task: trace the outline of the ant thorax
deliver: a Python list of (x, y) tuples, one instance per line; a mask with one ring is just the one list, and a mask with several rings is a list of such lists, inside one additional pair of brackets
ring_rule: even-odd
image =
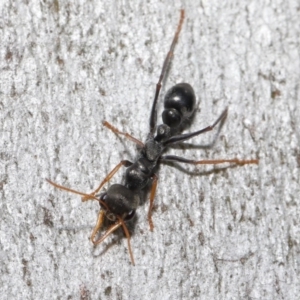
[(151, 162), (156, 163), (160, 156), (161, 156), (163, 149), (163, 145), (152, 137), (146, 141), (145, 146), (141, 153), (145, 158)]

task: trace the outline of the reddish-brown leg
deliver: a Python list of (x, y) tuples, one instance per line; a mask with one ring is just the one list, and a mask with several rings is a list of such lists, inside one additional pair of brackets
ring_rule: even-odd
[(150, 231), (153, 231), (154, 225), (153, 226), (152, 215), (152, 211), (154, 203), (155, 194), (157, 186), (158, 178), (155, 174), (153, 177), (152, 186), (150, 194), (150, 202), (148, 214), (148, 220), (150, 228)]
[(99, 213), (97, 222), (95, 227), (93, 230), (91, 238), (92, 241), (95, 246), (99, 244), (104, 241), (107, 237), (120, 227), (122, 226), (127, 239), (130, 259), (133, 265), (135, 265), (135, 264), (131, 247), (130, 240), (130, 235), (126, 226), (122, 218), (118, 216), (118, 221), (114, 224), (110, 226), (104, 234), (99, 239), (95, 240), (95, 237), (97, 233), (101, 227), (103, 223), (104, 217), (104, 211), (100, 211)]
[(103, 125), (115, 133), (115, 134), (119, 135), (123, 135), (124, 136), (135, 143), (141, 147), (144, 147), (144, 143), (137, 139), (131, 135), (125, 132), (122, 132), (120, 131), (115, 127), (108, 122), (107, 121), (103, 121)]
[(235, 159), (226, 159), (206, 160), (202, 160), (196, 161), (198, 160), (192, 160), (177, 156), (173, 155), (167, 155), (161, 157), (160, 162), (165, 162), (170, 161), (186, 163), (191, 164), (196, 164), (194, 165), (201, 164), (215, 164), (230, 163), (234, 163), (239, 165), (252, 164), (258, 164), (260, 160), (256, 159), (245, 160)]
[(259, 160), (257, 159), (246, 160), (234, 159), (219, 159), (217, 160), (207, 160), (195, 161), (194, 165), (195, 164), (213, 164), (230, 163), (234, 163), (239, 165), (252, 164), (258, 164)]
[(93, 230), (90, 238), (93, 244), (96, 245), (100, 243), (102, 241), (96, 240), (96, 238), (97, 232), (99, 231), (102, 226), (102, 225), (104, 221), (105, 213), (103, 210), (99, 210), (101, 211), (99, 212), (96, 224)]
[(97, 198), (93, 195), (88, 194), (80, 192), (76, 190), (65, 187), (53, 182), (48, 179), (46, 179), (46, 181), (55, 187), (65, 191), (70, 192), (75, 194), (80, 195), (85, 198), (96, 200), (100, 202), (106, 209), (108, 209), (106, 203)]
[(120, 168), (122, 166), (128, 167), (133, 164), (129, 161), (125, 160), (123, 160), (107, 175), (97, 188), (97, 189), (90, 193), (90, 196), (86, 196), (82, 197), (82, 201), (84, 202), (88, 200), (93, 198), (93, 196), (94, 196), (98, 193), (105, 183), (107, 183), (115, 174)]
[(128, 248), (131, 261), (134, 266), (135, 264), (133, 254), (130, 241), (130, 235), (128, 230), (125, 224), (123, 219), (121, 217), (117, 217), (119, 218), (119, 222), (120, 222), (122, 226), (127, 239), (128, 244)]

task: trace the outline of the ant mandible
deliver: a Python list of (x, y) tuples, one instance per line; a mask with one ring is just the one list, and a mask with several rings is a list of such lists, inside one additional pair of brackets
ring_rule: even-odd
[[(141, 148), (138, 158), (134, 163), (127, 160), (123, 160), (111, 171), (94, 191), (89, 194), (80, 192), (57, 184), (47, 179), (46, 180), (55, 187), (82, 196), (82, 201), (95, 200), (99, 202), (100, 206), (100, 210), (96, 224), (91, 235), (91, 240), (94, 245), (100, 244), (112, 233), (120, 227), (122, 227), (127, 239), (130, 258), (134, 266), (134, 260), (130, 242), (130, 235), (126, 225), (127, 221), (131, 220), (134, 216), (141, 199), (141, 191), (145, 189), (151, 183), (150, 202), (148, 214), (148, 220), (151, 232), (154, 228), (151, 215), (158, 178), (156, 173), (158, 165), (165, 162), (178, 162), (196, 165), (201, 164), (212, 164), (233, 163), (238, 165), (251, 164), (258, 164), (258, 159), (245, 160), (233, 159), (205, 160), (196, 161), (172, 155), (162, 155), (170, 145), (184, 141), (201, 134), (212, 130), (219, 124), (220, 130), (223, 125), (227, 116), (227, 108), (223, 111), (219, 117), (213, 124), (202, 129), (191, 133), (180, 134), (191, 121), (195, 110), (195, 96), (194, 91), (190, 84), (186, 83), (181, 83), (177, 84), (168, 90), (164, 99), (164, 110), (162, 114), (163, 124), (157, 126), (157, 103), (163, 79), (169, 67), (174, 50), (176, 44), (183, 24), (185, 12), (181, 10), (179, 23), (169, 51), (165, 59), (156, 89), (150, 117), (150, 131), (144, 143), (126, 133), (120, 131), (109, 123), (104, 120), (103, 125), (117, 134), (124, 136), (137, 144)], [(125, 180), (124, 184), (114, 184), (109, 187), (107, 191), (99, 195), (98, 193), (106, 182), (108, 182), (122, 166), (126, 167)], [(97, 234), (103, 224), (105, 217), (113, 223), (101, 237), (97, 239)]]

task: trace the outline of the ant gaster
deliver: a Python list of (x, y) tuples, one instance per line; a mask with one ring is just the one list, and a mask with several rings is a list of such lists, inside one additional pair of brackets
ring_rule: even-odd
[[(133, 218), (136, 210), (140, 203), (141, 191), (145, 189), (151, 183), (150, 202), (148, 214), (148, 220), (151, 232), (154, 228), (151, 215), (158, 178), (156, 174), (157, 168), (159, 164), (170, 161), (197, 165), (198, 164), (211, 164), (232, 163), (240, 165), (249, 164), (258, 164), (258, 159), (244, 160), (234, 159), (202, 160), (198, 161), (172, 155), (162, 155), (170, 145), (184, 141), (201, 134), (212, 130), (218, 123), (220, 130), (227, 116), (227, 107), (222, 113), (216, 121), (211, 125), (193, 133), (180, 134), (192, 120), (195, 109), (195, 96), (194, 91), (190, 84), (186, 83), (181, 83), (177, 84), (167, 91), (164, 100), (164, 110), (162, 114), (163, 124), (157, 126), (157, 103), (163, 79), (169, 67), (184, 19), (184, 10), (181, 10), (180, 20), (169, 51), (165, 59), (156, 89), (150, 117), (150, 131), (145, 143), (142, 142), (128, 134), (120, 131), (109, 123), (104, 120), (103, 125), (117, 134), (123, 135), (138, 145), (141, 149), (137, 159), (134, 163), (127, 160), (121, 161), (105, 178), (101, 183), (96, 190), (89, 194), (79, 192), (57, 184), (47, 179), (49, 183), (56, 187), (82, 196), (82, 201), (93, 200), (98, 201), (101, 207), (96, 224), (91, 235), (91, 239), (94, 245), (99, 244), (118, 228), (122, 226), (128, 242), (129, 253), (132, 264), (134, 264), (134, 260), (130, 242), (130, 235), (125, 222)], [(98, 195), (98, 193), (105, 183), (109, 181), (120, 168), (122, 166), (126, 167), (125, 180), (124, 184), (114, 184), (110, 186), (106, 192)], [(97, 239), (97, 234), (103, 223), (105, 217), (113, 223), (101, 237)]]

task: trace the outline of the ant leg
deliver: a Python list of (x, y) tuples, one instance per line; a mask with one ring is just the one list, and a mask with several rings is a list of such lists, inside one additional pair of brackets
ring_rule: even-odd
[(181, 30), (184, 19), (185, 11), (181, 9), (180, 14), (180, 18), (177, 29), (170, 48), (168, 53), (163, 64), (162, 70), (160, 75), (159, 80), (156, 86), (155, 96), (154, 99), (151, 111), (150, 120), (150, 132), (153, 136), (155, 130), (157, 119), (157, 104), (158, 98), (162, 84), (162, 82), (166, 73), (166, 72), (169, 67), (174, 50), (176, 44)]
[(151, 216), (154, 203), (154, 199), (157, 186), (158, 178), (154, 173), (153, 178), (152, 186), (150, 196), (150, 202), (148, 214), (148, 220), (150, 228), (150, 231), (153, 231), (154, 225), (153, 226), (152, 215)]
[(205, 127), (205, 128), (198, 131), (192, 133), (188, 133), (175, 136), (172, 137), (167, 140), (163, 143), (164, 145), (165, 146), (170, 144), (175, 143), (181, 142), (189, 139), (193, 137), (212, 130), (218, 123), (220, 123), (220, 127), (222, 127), (226, 119), (228, 112), (228, 108), (226, 108), (222, 113), (218, 119), (212, 125)]
[(94, 191), (89, 195), (82, 197), (82, 201), (84, 202), (94, 197), (97, 193), (103, 186), (106, 183), (111, 179), (120, 168), (122, 166), (128, 167), (132, 165), (132, 162), (131, 162), (127, 160), (123, 160), (108, 174), (100, 184), (95, 191)]
[(165, 155), (167, 156), (163, 156), (160, 158), (160, 162), (172, 161), (185, 163), (197, 165), (200, 164), (214, 164), (230, 163), (234, 163), (238, 165), (253, 164), (258, 164), (259, 160), (257, 159), (244, 160), (234, 159), (227, 159), (207, 160), (199, 160), (201, 161), (186, 159), (182, 157), (171, 155)]
[(98, 215), (98, 218), (95, 226), (93, 230), (90, 238), (93, 244), (95, 245), (99, 244), (98, 240), (95, 239), (97, 233), (100, 229), (101, 228), (104, 221), (105, 212), (101, 209)]
[(134, 266), (135, 264), (134, 259), (131, 247), (130, 239), (130, 235), (126, 226), (123, 219), (121, 217), (117, 217), (119, 218), (119, 222), (120, 222), (122, 226), (127, 239), (128, 244), (128, 248), (131, 261)]
[(119, 221), (112, 225), (111, 225), (101, 238), (97, 240), (95, 240), (95, 236), (98, 231), (102, 225), (104, 218), (104, 211), (100, 211), (99, 213), (97, 222), (92, 234), (91, 238), (93, 243), (95, 246), (99, 244), (105, 240), (108, 236), (120, 227), (122, 226), (127, 239), (130, 258), (130, 259), (133, 265), (135, 265), (132, 251), (130, 241), (130, 235), (126, 226), (122, 218), (118, 217)]
[(55, 187), (65, 191), (80, 195), (85, 198), (96, 200), (99, 202), (107, 209), (107, 204), (93, 195), (88, 194), (80, 192), (76, 190), (71, 189), (53, 182), (48, 179), (46, 179), (46, 181)]
[[(121, 222), (119, 221), (116, 223), (110, 226), (107, 230), (103, 235), (102, 237), (101, 237), (97, 240), (95, 240), (95, 235), (100, 228), (103, 222), (102, 215), (100, 215), (101, 213), (101, 211), (100, 211), (96, 225), (91, 235), (95, 234), (94, 236), (92, 236), (91, 237), (92, 241), (95, 246), (99, 244), (104, 241), (107, 237), (121, 226), (122, 226)], [(92, 238), (93, 237), (93, 239)]]
[(226, 116), (225, 118), (221, 119), (220, 123), (218, 127), (217, 131), (214, 136), (211, 142), (207, 144), (203, 145), (203, 143), (200, 147), (200, 148), (205, 149), (209, 149), (213, 148), (217, 141), (221, 131), (223, 127), (226, 120)]
[(135, 138), (129, 134), (128, 133), (119, 131), (119, 130), (108, 122), (107, 121), (103, 121), (103, 125), (112, 131), (116, 134), (119, 135), (123, 135), (130, 140), (137, 144), (138, 146), (143, 147), (144, 147), (144, 143), (139, 140)]

